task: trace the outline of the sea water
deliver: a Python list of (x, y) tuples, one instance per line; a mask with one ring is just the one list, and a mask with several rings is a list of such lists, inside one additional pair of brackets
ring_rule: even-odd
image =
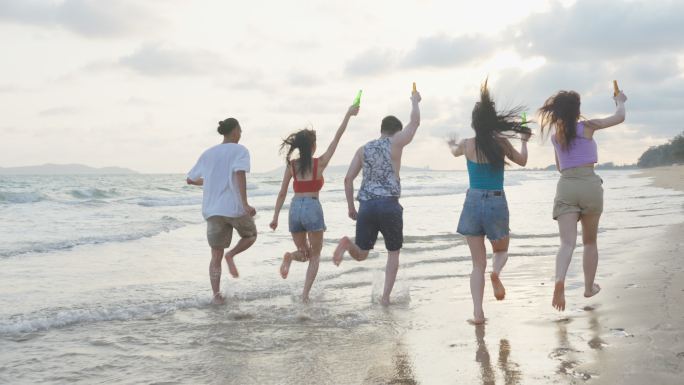
[[(354, 223), (347, 215), (342, 172), (326, 172), (326, 183), (320, 195), (328, 230), (310, 305), (301, 303), (300, 297), (306, 265), (294, 262), (286, 281), (277, 274), (283, 253), (294, 249), (287, 227), (287, 202), (281, 213), (278, 230), (268, 229), (281, 179), (280, 173), (248, 174), (248, 201), (257, 209), (256, 224), (259, 234), (255, 245), (235, 259), (241, 278), (230, 279), (224, 264), (221, 286), (227, 300), (226, 306), (211, 306), (208, 274), (209, 252), (201, 210), (201, 188), (186, 185), (184, 175), (56, 176), (0, 176), (0, 383), (257, 383), (382, 383), (389, 364), (393, 379), (411, 383), (410, 353), (399, 338), (405, 331), (423, 327), (412, 313), (417, 306), (435, 301), (435, 296), (469, 296), (467, 285), (471, 264), (467, 244), (455, 231), (467, 187), (467, 174), (462, 171), (402, 171), (402, 198), (405, 238), (390, 312), (376, 304), (382, 290), (386, 252), (381, 238), (363, 264), (346, 257), (339, 268), (330, 263), (335, 243), (342, 235), (354, 235)], [(665, 226), (682, 222), (683, 193), (649, 186), (649, 179), (629, 177), (636, 171), (599, 171), (604, 180), (605, 208), (600, 227), (600, 250), (609, 250), (659, 233)], [(507, 171), (505, 186), (511, 217), (510, 265), (535, 276), (535, 266), (552, 261), (558, 246), (557, 226), (550, 216), (558, 173), (541, 171)], [(581, 269), (571, 268), (568, 280), (581, 282)], [(551, 273), (538, 280), (552, 282)], [(473, 309), (464, 308), (463, 319)]]

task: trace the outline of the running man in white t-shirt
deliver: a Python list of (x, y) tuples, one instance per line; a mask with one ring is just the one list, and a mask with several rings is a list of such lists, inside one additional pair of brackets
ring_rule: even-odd
[[(222, 256), (226, 261), (231, 275), (237, 279), (238, 272), (233, 260), (235, 256), (249, 248), (256, 240), (257, 232), (253, 218), (257, 211), (248, 204), (246, 190), (246, 174), (250, 169), (250, 152), (242, 145), (238, 144), (241, 136), (241, 127), (236, 119), (229, 118), (219, 123), (218, 132), (224, 137), (223, 142), (208, 149), (202, 154), (196, 164), (187, 175), (187, 184), (203, 186), (202, 214), (207, 222), (207, 237), (212, 256), (209, 268), (210, 280), (213, 292), (213, 304), (224, 304), (224, 299), (220, 291), (221, 265)], [(230, 246), (234, 228), (241, 238), (235, 246), (224, 254), (224, 249)]]

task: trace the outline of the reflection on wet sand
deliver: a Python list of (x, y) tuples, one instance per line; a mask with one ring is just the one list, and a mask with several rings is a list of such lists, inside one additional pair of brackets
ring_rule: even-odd
[[(205, 338), (198, 342), (206, 347), (201, 368), (186, 368), (186, 370), (197, 369), (205, 376), (198, 375), (201, 383), (270, 384), (403, 384), (410, 385), (419, 383), (415, 378), (414, 365), (407, 348), (402, 339), (403, 328), (391, 312), (375, 312), (369, 323), (348, 327), (330, 325), (327, 319), (320, 321), (318, 315), (301, 322), (298, 317), (289, 317), (290, 321), (275, 324), (263, 321), (258, 317), (241, 319), (237, 322), (219, 322), (205, 330)], [(237, 353), (240, 359), (231, 360)], [(318, 313), (310, 309), (313, 315)]]
[(555, 321), (558, 328), (557, 333), (558, 343), (558, 347), (554, 349), (549, 358), (558, 359), (560, 363), (556, 373), (570, 375), (574, 374), (573, 370), (578, 364), (574, 354), (579, 352), (571, 346), (568, 336), (567, 325), (572, 320), (568, 318), (566, 318)]
[[(496, 375), (492, 367), (490, 357), (485, 340), (485, 325), (479, 325), (475, 327), (476, 342), (477, 340), (476, 360), (480, 365), (481, 378), (483, 384), (495, 384)], [(509, 357), (511, 353), (511, 346), (508, 340), (502, 338), (499, 342), (498, 363), (498, 367), (503, 375), (504, 383), (507, 385), (519, 384), (521, 379), (521, 374), (516, 363), (509, 361)]]
[[(413, 364), (402, 343), (397, 342), (394, 349), (394, 354), (392, 358), (392, 365), (380, 365), (370, 368), (368, 373), (370, 375), (364, 380), (363, 384), (397, 384), (414, 385), (418, 384), (413, 373)], [(380, 361), (384, 361), (384, 357), (379, 357)]]
[(599, 321), (598, 316), (594, 308), (588, 306), (583, 309), (588, 312), (590, 316), (589, 321), (590, 328), (592, 336), (588, 343), (591, 348), (597, 350), (602, 350), (607, 343), (600, 337), (600, 333), (601, 327)]
[[(567, 325), (574, 319), (569, 318), (566, 318), (556, 321), (557, 329), (558, 347), (552, 351), (549, 357), (561, 361), (556, 372), (560, 374), (584, 380), (588, 380), (592, 378), (592, 374), (588, 372), (581, 365), (583, 365), (582, 359), (583, 350), (575, 348), (570, 341)], [(588, 346), (594, 351), (601, 351), (606, 344), (600, 337), (600, 333), (601, 327), (599, 322), (598, 315), (594, 312), (594, 308), (586, 307), (584, 310), (588, 312), (589, 316), (588, 323), (591, 338), (587, 342)], [(584, 357), (584, 361), (588, 361), (588, 357)]]

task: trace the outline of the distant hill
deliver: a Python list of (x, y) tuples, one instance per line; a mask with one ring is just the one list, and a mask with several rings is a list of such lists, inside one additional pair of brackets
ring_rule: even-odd
[(110, 167), (96, 168), (79, 164), (43, 164), (45, 165), (28, 166), (4, 168), (0, 166), (0, 175), (99, 175), (106, 174), (110, 175), (115, 174), (137, 174), (138, 172), (129, 169), (117, 167)]
[(639, 159), (637, 165), (642, 168), (662, 166), (684, 163), (684, 131), (676, 136), (667, 143), (659, 146), (653, 146), (643, 153)]

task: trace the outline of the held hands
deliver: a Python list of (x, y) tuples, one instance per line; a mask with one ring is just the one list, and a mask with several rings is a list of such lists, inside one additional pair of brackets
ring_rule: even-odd
[(354, 105), (350, 106), (347, 112), (347, 115), (350, 116), (355, 116), (358, 114), (359, 110), (360, 107), (357, 105)]

